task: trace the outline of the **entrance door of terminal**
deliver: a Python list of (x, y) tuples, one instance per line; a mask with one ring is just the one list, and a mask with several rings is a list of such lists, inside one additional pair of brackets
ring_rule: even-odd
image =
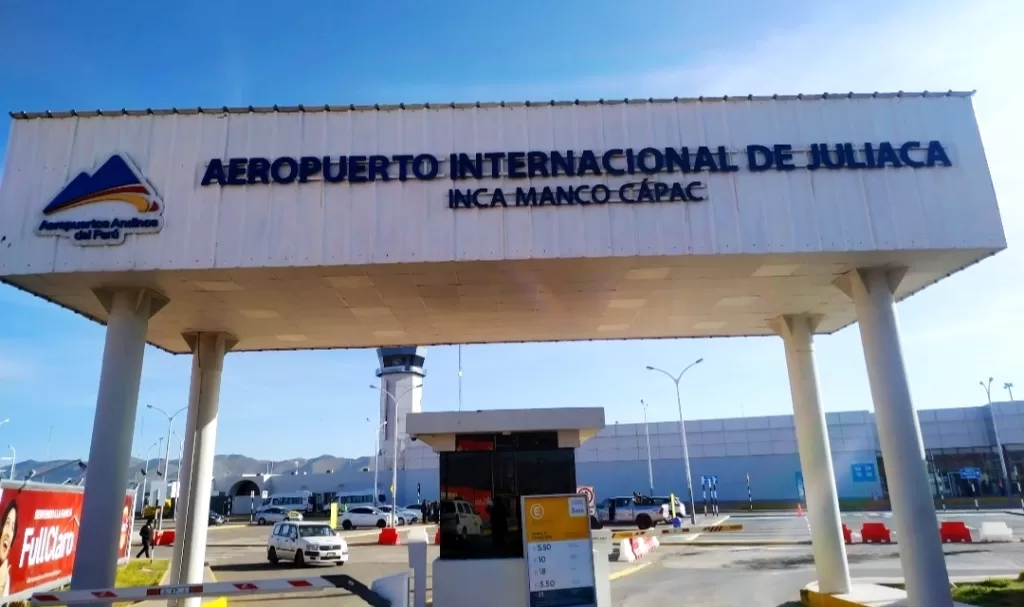
[(523, 495), (552, 495), (576, 492), (575, 448), (559, 447), (558, 431), (544, 432), (514, 432), (467, 434), (456, 434), (454, 451), (439, 453), (440, 513), (440, 560), (523, 558), (520, 503)]

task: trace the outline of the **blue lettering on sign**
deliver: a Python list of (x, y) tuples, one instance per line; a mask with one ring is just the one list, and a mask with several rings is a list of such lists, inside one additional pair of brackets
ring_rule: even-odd
[[(690, 191), (689, 187), (703, 187), (703, 181), (684, 179), (658, 187), (658, 181), (646, 185), (645, 177), (664, 174), (726, 173), (740, 171), (738, 160), (743, 159), (748, 172), (770, 171), (951, 167), (952, 163), (940, 140), (927, 141), (844, 143), (811, 143), (808, 148), (795, 149), (791, 144), (752, 144), (739, 151), (723, 146), (706, 146), (670, 148), (612, 149), (601, 152), (591, 150), (525, 151), (454, 153), (443, 159), (431, 154), (324, 156), (239, 157), (227, 159), (214, 158), (207, 162), (200, 185), (240, 186), (262, 184), (286, 184), (316, 181), (357, 183), (417, 180), (430, 181), (441, 176), (441, 165), (446, 164), (446, 177), (453, 181), (495, 179), (525, 179), (567, 177), (637, 176), (626, 193), (620, 190), (618, 202), (700, 201), (704, 199)], [(493, 202), (494, 190), (473, 194), (477, 190), (469, 188), (449, 193), (449, 208), (477, 208), (502, 204)], [(561, 193), (565, 204), (588, 204), (605, 195), (593, 196), (596, 186), (587, 186), (590, 194)], [(476, 202), (486, 192), (486, 204)], [(542, 190), (537, 196), (549, 196)], [(460, 192), (456, 204), (454, 192)]]
[(877, 479), (876, 465), (872, 463), (856, 463), (851, 465), (851, 474), (853, 482), (875, 482)]
[(967, 467), (960, 469), (960, 475), (962, 479), (971, 480), (976, 480), (981, 478), (981, 472), (979, 468)]

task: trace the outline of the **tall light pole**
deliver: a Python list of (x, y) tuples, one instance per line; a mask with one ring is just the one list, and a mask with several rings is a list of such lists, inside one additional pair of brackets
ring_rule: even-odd
[(371, 384), (370, 388), (376, 390), (383, 390), (387, 396), (391, 398), (395, 405), (395, 417), (393, 431), (394, 452), (392, 466), (392, 480), (391, 484), (392, 496), (392, 511), (389, 524), (393, 527), (397, 526), (397, 473), (398, 451), (398, 437), (397, 432), (399, 427), (398, 420), (398, 405), (400, 398), (413, 391), (414, 389), (422, 387), (422, 383), (410, 387), (401, 393), (398, 399), (384, 386), (378, 387)]
[(1013, 392), (1012, 394), (1013, 383), (1011, 382), (1005, 382), (1003, 387), (1008, 391), (1009, 396), (1009, 400), (1012, 402), (1014, 401)]
[(146, 455), (146, 459), (143, 472), (144, 478), (142, 485), (142, 493), (141, 497), (143, 501), (143, 513), (145, 510), (145, 506), (149, 504), (146, 495), (146, 487), (148, 479), (149, 463), (151, 456), (152, 450), (162, 443), (159, 441), (155, 441), (147, 451)]
[[(380, 451), (380, 437), (383, 430), (387, 424), (386, 420), (377, 426), (375, 438), (375, 447), (373, 463), (374, 468), (373, 491), (373, 503), (377, 504), (379, 495), (378, 486), (378, 473), (379, 467), (378, 462)], [(371, 418), (367, 417), (366, 421), (372, 424)]]
[[(178, 463), (176, 467), (176, 474), (175, 481), (180, 484), (181, 477), (180, 475), (182, 462), (183, 458), (183, 454), (184, 440), (178, 436), (176, 432), (172, 430), (172, 435), (178, 440), (179, 444), (179, 456)], [(179, 488), (179, 495), (180, 493), (180, 486)]]
[(650, 496), (654, 497), (654, 486), (651, 447), (648, 420), (648, 406), (642, 398), (640, 402), (644, 412), (644, 426), (646, 439), (647, 453), (647, 458)]
[(992, 427), (1002, 475), (1003, 485), (1006, 491), (1006, 495), (1009, 499), (1012, 493), (1010, 490), (1010, 479), (1001, 441), (999, 435), (997, 422), (992, 404), (991, 393), (991, 385), (994, 379), (990, 376), (986, 382), (983, 381), (979, 382), (985, 390), (988, 403), (988, 408), (991, 418)]
[[(168, 428), (165, 449), (163, 480), (165, 485), (164, 500), (169, 492), (168, 470), (169, 466), (170, 439), (174, 419), (181, 413), (187, 410), (187, 406), (182, 408), (170, 415), (162, 409), (147, 404), (147, 408), (158, 412), (164, 415), (168, 421)], [(162, 530), (163, 512), (163, 507), (161, 503), (158, 512), (158, 529)]]
[(703, 358), (699, 358), (686, 367), (676, 376), (662, 369), (651, 366), (646, 366), (647, 370), (660, 372), (672, 380), (675, 385), (679, 418), (679, 425), (683, 451), (686, 480), (689, 499), (689, 508), (691, 524), (696, 524), (695, 513), (695, 505), (691, 474), (691, 469), (688, 450), (688, 446), (681, 402), (680, 387), (680, 382), (685, 373), (694, 366), (703, 362)]

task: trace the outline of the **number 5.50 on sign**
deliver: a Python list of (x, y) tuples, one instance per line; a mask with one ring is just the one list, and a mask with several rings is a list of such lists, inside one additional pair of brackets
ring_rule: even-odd
[(595, 578), (587, 499), (584, 495), (530, 496), (522, 498), (521, 504), (530, 607), (579, 607), (596, 605)]

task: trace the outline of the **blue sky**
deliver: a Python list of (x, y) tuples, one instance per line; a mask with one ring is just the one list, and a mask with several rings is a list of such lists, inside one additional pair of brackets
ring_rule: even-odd
[[(216, 10), (201, 2), (150, 3), (106, 0), (85, 3), (8, 0), (0, 3), (0, 110), (147, 107), (646, 97), (846, 91), (978, 89), (975, 105), (1011, 249), (898, 306), (913, 396), (919, 409), (984, 403), (978, 381), (994, 375), (997, 386), (1016, 379), (1024, 395), (1023, 256), (1016, 248), (1024, 231), (1019, 141), (1024, 140), (1024, 123), (1017, 108), (1024, 97), (1016, 38), (1024, 28), (1024, 5), (1018, 1), (862, 1), (838, 7), (817, 1), (703, 3), (656, 0), (626, 4), (612, 0), (498, 3), (394, 1), (386, 11), (347, 3), (308, 0), (291, 9), (265, 1), (228, 2)], [(676, 370), (703, 356), (684, 383), (687, 418), (787, 413), (792, 409), (780, 340), (756, 339), (498, 345), (463, 348), (463, 406), (473, 409), (578, 405), (604, 406), (609, 422), (641, 421), (640, 398), (650, 402), (654, 420), (675, 418), (673, 384), (644, 370), (648, 363)], [(378, 396), (369, 389), (377, 363), (373, 350), (231, 355), (225, 365), (217, 452), (283, 459), (323, 454), (354, 456), (372, 453), (373, 430), (363, 419), (377, 414)], [(13, 443), (19, 458), (85, 457), (88, 450), (104, 335), (103, 327), (0, 285), (0, 420), (0, 452)], [(828, 410), (871, 409), (870, 394), (855, 326), (816, 341), (823, 402)], [(187, 403), (190, 359), (147, 349), (140, 402), (174, 411)], [(437, 347), (429, 349), (423, 408), (440, 411), (457, 407), (456, 349)], [(167, 431), (163, 418), (142, 408), (135, 451), (143, 452)], [(10, 124), (0, 120), (0, 141), (6, 141)]]

